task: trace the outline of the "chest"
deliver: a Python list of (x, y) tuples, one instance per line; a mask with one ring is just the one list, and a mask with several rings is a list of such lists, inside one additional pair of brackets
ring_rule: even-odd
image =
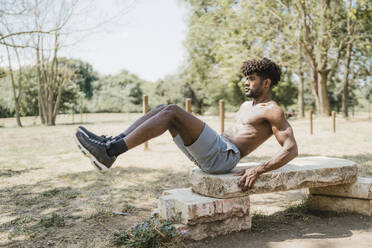
[(235, 117), (236, 122), (237, 122), (244, 125), (255, 125), (266, 124), (265, 115), (265, 109), (261, 106), (248, 106), (246, 107), (241, 109), (237, 114), (236, 119)]

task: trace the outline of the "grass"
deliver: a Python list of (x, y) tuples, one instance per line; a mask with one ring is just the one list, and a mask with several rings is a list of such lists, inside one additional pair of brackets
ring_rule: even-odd
[[(6, 141), (6, 145), (0, 146), (0, 178), (2, 182), (0, 186), (0, 246), (15, 247), (55, 246), (60, 247), (111, 247), (114, 233), (124, 232), (135, 224), (148, 220), (152, 211), (157, 207), (157, 199), (165, 189), (189, 187), (188, 176), (189, 170), (195, 167), (172, 142), (169, 134), (165, 134), (149, 142), (150, 151), (146, 151), (140, 146), (119, 157), (114, 166), (108, 173), (101, 174), (94, 170), (87, 159), (78, 150), (73, 139), (73, 134), (78, 124), (71, 124), (71, 116), (58, 116), (58, 126), (46, 127), (35, 124), (35, 117), (23, 118), (24, 128), (16, 128), (14, 118), (0, 120), (3, 126), (0, 130), (0, 139)], [(301, 155), (320, 155), (344, 158), (357, 162), (360, 176), (372, 177), (372, 137), (369, 130), (372, 130), (372, 122), (364, 116), (348, 120), (337, 118), (337, 133), (331, 133), (331, 119), (314, 118), (314, 136), (309, 134), (308, 120), (294, 120), (289, 122), (293, 127)], [(86, 127), (100, 134), (114, 135), (120, 133), (134, 121), (141, 114), (88, 114)], [(273, 137), (242, 161), (260, 161), (268, 159), (275, 154), (280, 148), (275, 139)], [(302, 221), (307, 218), (304, 205), (291, 206), (282, 213), (282, 220), (287, 221), (291, 220)], [(272, 216), (257, 212), (253, 217), (253, 230), (261, 230), (271, 223)], [(219, 131), (219, 119), (215, 116), (200, 117), (213, 128)], [(232, 115), (227, 113), (226, 128), (233, 122)], [(120, 216), (114, 212), (128, 213)]]
[(299, 203), (295, 203), (286, 207), (283, 211), (277, 212), (273, 215), (269, 215), (265, 213), (260, 211), (256, 211), (252, 213), (252, 232), (260, 232), (271, 228), (277, 224), (282, 223), (292, 223), (297, 220), (299, 221), (306, 222), (310, 217), (311, 213), (309, 209), (309, 202), (307, 198), (301, 200)]
[(306, 222), (311, 218), (311, 214), (303, 204), (304, 203), (299, 204), (291, 205), (282, 211), (272, 214), (268, 214), (258, 211), (252, 213), (252, 223), (251, 232), (263, 232), (271, 229), (275, 229), (279, 225), (284, 224), (288, 225), (293, 224), (297, 221)]
[(65, 225), (64, 217), (60, 215), (54, 213), (50, 216), (48, 216), (41, 218), (39, 224), (45, 228), (56, 227), (64, 227)]
[(301, 201), (302, 202), (294, 205), (292, 205), (288, 206), (283, 212), (284, 216), (289, 217), (296, 219), (300, 219), (305, 220), (306, 218), (306, 214), (310, 213), (309, 212), (309, 205), (308, 198), (305, 199)]

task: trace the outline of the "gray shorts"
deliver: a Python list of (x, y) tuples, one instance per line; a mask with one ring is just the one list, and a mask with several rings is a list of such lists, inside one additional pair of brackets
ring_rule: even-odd
[(186, 147), (180, 135), (175, 136), (173, 139), (176, 144), (185, 154), (190, 160), (196, 164), (199, 168), (205, 172), (213, 174), (217, 174), (226, 173), (234, 168), (240, 159), (240, 152), (238, 148), (223, 136), (219, 135), (212, 129), (206, 124), (202, 132), (196, 141), (192, 144)]

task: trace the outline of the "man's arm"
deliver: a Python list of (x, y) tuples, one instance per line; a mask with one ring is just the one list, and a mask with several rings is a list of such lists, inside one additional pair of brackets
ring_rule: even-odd
[(280, 151), (271, 159), (251, 169), (248, 169), (236, 175), (242, 175), (238, 183), (238, 185), (242, 188), (243, 192), (252, 187), (255, 181), (258, 177), (262, 173), (277, 169), (281, 167), (286, 164), (293, 159), (298, 155), (298, 150), (295, 138), (294, 137), (293, 131), (290, 125), (285, 118), (284, 113), (279, 106), (273, 106), (268, 112), (266, 119), (270, 124), (272, 128), (272, 131), (278, 142), (282, 147)]

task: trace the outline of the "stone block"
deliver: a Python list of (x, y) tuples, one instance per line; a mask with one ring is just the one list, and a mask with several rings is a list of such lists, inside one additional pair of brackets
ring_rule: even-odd
[(372, 200), (368, 199), (364, 199), (348, 198), (334, 196), (310, 195), (309, 198), (309, 207), (311, 210), (328, 211), (351, 213), (356, 213), (369, 216), (372, 216)]
[(240, 177), (232, 175), (240, 170), (255, 167), (259, 163), (242, 163), (229, 173), (225, 174), (208, 174), (202, 171), (198, 168), (193, 169), (190, 176), (193, 191), (202, 195), (218, 198), (228, 198), (239, 197), (251, 194), (262, 193), (266, 193), (278, 191), (284, 191), (304, 188), (323, 187), (333, 185), (343, 184), (355, 182), (357, 178), (357, 167), (355, 163), (349, 160), (335, 158), (321, 157), (304, 157), (302, 158), (296, 158), (286, 165), (278, 169), (260, 175), (252, 188), (245, 192), (242, 191), (237, 184)]
[(177, 216), (179, 212), (181, 215), (181, 224), (195, 224), (211, 222), (228, 219), (234, 217), (243, 217), (249, 214), (249, 209), (250, 205), (249, 196), (229, 199), (218, 199), (199, 195), (192, 192), (190, 188), (181, 188), (179, 189), (175, 189), (164, 191), (163, 196), (160, 197), (158, 201), (158, 210), (161, 218), (169, 220)]
[(336, 185), (332, 186), (312, 188), (309, 189), (311, 194), (320, 195), (336, 196), (353, 198), (368, 199), (372, 199), (372, 178), (368, 178), (358, 177), (356, 182), (349, 184)]
[(236, 216), (223, 220), (216, 221), (207, 223), (200, 223), (193, 225), (183, 225), (185, 224), (174, 225), (179, 232), (181, 232), (186, 239), (199, 240), (204, 239), (208, 237), (215, 237), (221, 235), (225, 235), (234, 232), (242, 231), (251, 229), (251, 218), (249, 215), (245, 215), (241, 217)]

